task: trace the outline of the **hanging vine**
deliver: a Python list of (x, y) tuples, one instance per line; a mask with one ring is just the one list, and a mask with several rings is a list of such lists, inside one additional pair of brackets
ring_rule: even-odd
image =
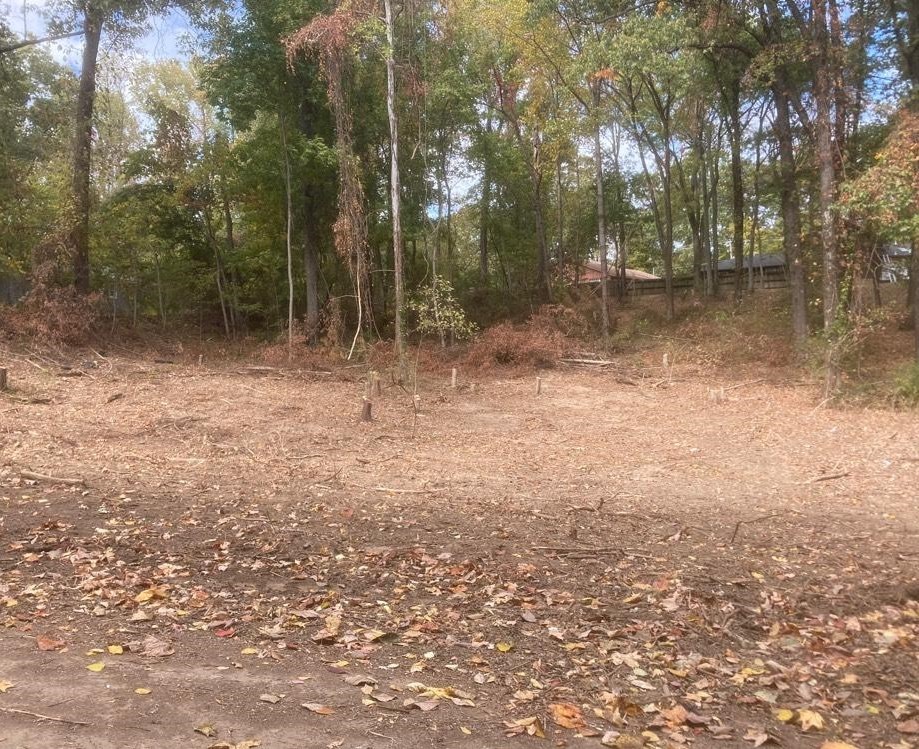
[(354, 47), (356, 29), (370, 14), (370, 5), (359, 0), (341, 4), (333, 13), (319, 16), (285, 40), (288, 62), (291, 67), (300, 54), (310, 53), (316, 56), (322, 76), (326, 80), (329, 103), (334, 119), (339, 172), (338, 215), (333, 228), (336, 251), (348, 265), (357, 303), (358, 321), (349, 357), (353, 352), (360, 333), (371, 328), (373, 323), (370, 282), (366, 199), (361, 181), (359, 160), (354, 151), (352, 115), (346, 83), (349, 51)]

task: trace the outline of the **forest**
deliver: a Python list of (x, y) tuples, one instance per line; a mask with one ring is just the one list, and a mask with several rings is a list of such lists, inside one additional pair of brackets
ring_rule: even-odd
[[(45, 9), (47, 38), (21, 37), (6, 23), (0, 26), (0, 100), (2, 127), (0, 277), (39, 312), (52, 293), (74, 319), (86, 303), (116, 326), (156, 325), (166, 332), (285, 338), (298, 345), (359, 345), (427, 333), (452, 340), (504, 319), (522, 319), (546, 302), (567, 301), (586, 260), (599, 261), (603, 278), (592, 317), (597, 339), (609, 340), (612, 304), (626, 293), (626, 267), (649, 271), (665, 279), (664, 315), (676, 314), (672, 278), (691, 276), (696, 297), (751, 292), (755, 255), (783, 254), (787, 265), (790, 335), (799, 346), (816, 336), (833, 356), (866, 314), (860, 287), (878, 280), (885, 246), (912, 247), (917, 237), (919, 10), (909, 1), (839, 3), (828, 0), (656, 3), (463, 0), (378, 7), (371, 2), (106, 2), (63, 2)], [(167, 12), (187, 20), (175, 59), (151, 59), (135, 49), (150, 20)], [(61, 36), (82, 43), (81, 66), (59, 63), (48, 48)], [(718, 262), (735, 263), (731, 288), (720, 288)], [(913, 311), (916, 283), (905, 296)]]

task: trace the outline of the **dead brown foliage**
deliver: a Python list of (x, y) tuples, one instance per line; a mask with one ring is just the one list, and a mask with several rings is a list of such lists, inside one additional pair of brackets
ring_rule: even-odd
[(101, 316), (101, 296), (97, 294), (86, 296), (78, 294), (73, 287), (50, 286), (38, 283), (22, 301), (3, 316), (0, 322), (7, 333), (12, 337), (31, 339), (33, 343), (44, 345), (84, 345), (90, 340)]
[(498, 324), (486, 330), (471, 343), (466, 353), (465, 364), (470, 367), (486, 370), (497, 367), (529, 369), (551, 367), (568, 351), (576, 347), (589, 328), (589, 323), (573, 310), (559, 305), (550, 305), (542, 308), (525, 323), (516, 325), (508, 322)]

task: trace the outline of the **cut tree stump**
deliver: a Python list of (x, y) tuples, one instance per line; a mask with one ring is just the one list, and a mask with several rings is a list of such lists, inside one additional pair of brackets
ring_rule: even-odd
[(8, 386), (8, 376), (7, 369), (3, 367), (0, 367), (0, 391), (5, 391)]
[(372, 422), (372, 401), (368, 398), (366, 396), (363, 400), (363, 404), (361, 418), (362, 422)]

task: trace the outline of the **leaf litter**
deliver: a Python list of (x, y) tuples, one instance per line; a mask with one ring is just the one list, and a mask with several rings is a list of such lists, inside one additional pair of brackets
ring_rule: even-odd
[[(180, 503), (115, 496), (102, 498), (103, 523), (67, 508), (75, 492), (50, 489), (10, 492), (5, 515), (11, 531), (5, 552), (21, 558), (0, 577), (0, 607), (9, 630), (59, 626), (73, 643), (106, 643), (103, 632), (87, 638), (96, 622), (120, 621), (138, 631), (137, 640), (93, 649), (155, 664), (170, 656), (188, 657), (179, 644), (202, 634), (253, 643), (234, 651), (254, 662), (281, 664), (299, 652), (323, 660), (368, 711), (498, 710), (507, 736), (586, 735), (608, 746), (691, 743), (703, 737), (761, 745), (810, 741), (827, 749), (869, 745), (883, 736), (893, 745), (919, 732), (915, 671), (907, 656), (916, 649), (919, 618), (917, 604), (867, 580), (866, 568), (886, 566), (889, 575), (908, 575), (908, 566), (898, 570), (898, 543), (879, 520), (867, 536), (844, 524), (817, 540), (797, 510), (763, 524), (744, 526), (738, 543), (730, 544), (733, 523), (711, 514), (706, 524), (671, 507), (662, 513), (631, 503), (623, 516), (578, 518), (578, 537), (602, 538), (602, 543), (558, 542), (558, 526), (574, 522), (548, 508), (513, 516), (497, 512), (498, 503), (461, 492), (452, 506), (372, 493), (357, 506), (347, 484), (312, 490), (308, 502), (290, 503), (276, 493), (268, 503), (221, 491)], [(67, 647), (62, 636), (36, 636), (37, 649), (53, 655)], [(295, 702), (322, 717), (336, 711), (316, 694), (317, 702)], [(64, 616), (70, 606), (83, 618), (75, 631)], [(280, 703), (280, 694), (262, 691), (256, 701)]]

